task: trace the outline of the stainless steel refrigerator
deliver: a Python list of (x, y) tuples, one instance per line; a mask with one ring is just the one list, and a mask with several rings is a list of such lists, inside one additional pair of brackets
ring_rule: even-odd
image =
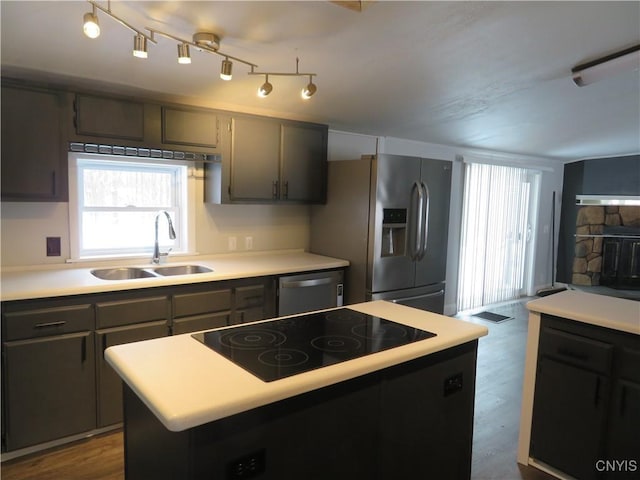
[(443, 314), (452, 162), (394, 155), (364, 156), (361, 160), (331, 161), (328, 165), (327, 204), (313, 206), (311, 210), (311, 252), (350, 260), (345, 283), (345, 299), (347, 304), (379, 299), (387, 300)]

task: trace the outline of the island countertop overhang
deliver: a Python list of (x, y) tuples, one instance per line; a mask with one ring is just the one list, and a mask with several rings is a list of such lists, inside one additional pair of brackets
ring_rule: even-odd
[(640, 302), (636, 301), (573, 290), (568, 290), (528, 302), (526, 307), (532, 312), (546, 314), (629, 333), (640, 335)]
[(104, 352), (107, 361), (169, 431), (181, 431), (271, 403), (370, 373), (475, 340), (487, 334), (488, 330), (483, 326), (384, 301), (375, 301), (347, 306), (357, 311), (436, 333), (435, 337), (296, 375), (272, 382), (264, 382), (210, 349), (187, 334), (110, 347)]

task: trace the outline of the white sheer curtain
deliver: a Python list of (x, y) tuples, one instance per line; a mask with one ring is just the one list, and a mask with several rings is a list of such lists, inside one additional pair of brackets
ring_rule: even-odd
[(465, 310), (489, 304), (518, 298), (523, 287), (524, 277), (526, 246), (530, 229), (528, 216), (531, 185), (529, 181), (530, 175), (528, 169), (475, 163), (465, 163), (465, 173), (457, 306), (458, 310)]

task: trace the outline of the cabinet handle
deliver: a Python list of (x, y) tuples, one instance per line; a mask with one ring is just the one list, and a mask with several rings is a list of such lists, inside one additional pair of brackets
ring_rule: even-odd
[(56, 175), (56, 174), (55, 170), (51, 172), (52, 182), (52, 192), (53, 196), (56, 196), (57, 194)]
[(56, 321), (58, 322), (53, 322), (37, 324), (36, 323), (35, 328), (46, 328), (63, 326), (66, 322), (67, 321)]
[(272, 197), (275, 199), (279, 198), (278, 197), (278, 184), (279, 182), (277, 180), (272, 182)]
[(626, 409), (626, 401), (627, 389), (625, 385), (622, 385), (621, 389), (620, 408), (620, 417), (623, 417)]
[(85, 363), (85, 362), (87, 358), (87, 338), (85, 335), (83, 338), (82, 336), (81, 351), (81, 363)]
[(283, 199), (287, 199), (288, 197), (288, 180), (284, 182), (283, 195)]

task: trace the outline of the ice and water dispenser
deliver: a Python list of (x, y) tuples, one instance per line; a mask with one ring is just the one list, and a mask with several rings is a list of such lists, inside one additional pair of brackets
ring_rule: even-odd
[(382, 248), (381, 257), (396, 256), (401, 256), (405, 255), (406, 245), (407, 223), (407, 209), (403, 208), (383, 208), (382, 238)]

